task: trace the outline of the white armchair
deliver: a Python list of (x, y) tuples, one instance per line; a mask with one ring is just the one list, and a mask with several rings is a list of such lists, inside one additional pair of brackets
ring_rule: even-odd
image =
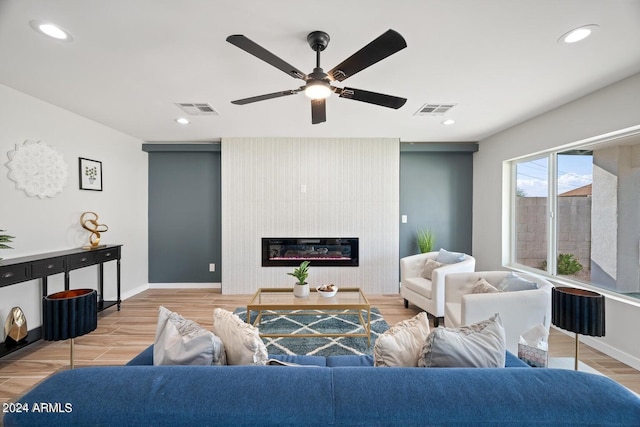
[(450, 327), (459, 327), (487, 319), (499, 312), (505, 330), (506, 346), (511, 353), (516, 354), (520, 335), (540, 323), (548, 330), (551, 322), (551, 290), (553, 285), (546, 280), (535, 276), (517, 272), (518, 277), (537, 283), (539, 289), (492, 293), (471, 293), (473, 286), (481, 277), (493, 286), (497, 286), (511, 272), (503, 271), (484, 271), (471, 273), (451, 274), (446, 276), (445, 307), (445, 326)]
[(464, 272), (473, 272), (475, 268), (475, 258), (465, 254), (463, 260), (459, 262), (445, 265), (434, 270), (430, 280), (421, 276), (427, 259), (431, 259), (435, 260), (440, 252), (429, 252), (405, 257), (400, 259), (401, 286), (400, 293), (404, 300), (404, 305), (407, 309), (410, 302), (422, 309), (434, 317), (434, 326), (439, 326), (439, 319), (445, 315), (445, 276), (451, 273)]

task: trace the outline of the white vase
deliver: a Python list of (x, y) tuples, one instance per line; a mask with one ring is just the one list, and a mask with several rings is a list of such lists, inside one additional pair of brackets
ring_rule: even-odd
[(301, 298), (306, 297), (309, 295), (309, 284), (305, 282), (305, 283), (301, 285), (297, 283), (294, 286), (294, 296), (297, 297)]

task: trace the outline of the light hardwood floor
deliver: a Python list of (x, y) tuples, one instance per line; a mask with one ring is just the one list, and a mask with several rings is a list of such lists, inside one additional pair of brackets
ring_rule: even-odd
[[(153, 342), (155, 331), (158, 307), (162, 305), (181, 314), (186, 318), (197, 321), (204, 327), (211, 328), (213, 308), (220, 307), (231, 310), (247, 304), (249, 295), (221, 295), (218, 290), (204, 289), (152, 289), (143, 292), (123, 302), (121, 312), (112, 307), (100, 313), (97, 330), (75, 340), (75, 367), (102, 365), (123, 365)], [(51, 342), (40, 341), (0, 360), (0, 402), (13, 401), (52, 373), (69, 368), (69, 341)], [(580, 360), (590, 366), (640, 394), (640, 372), (582, 344)], [(379, 309), (390, 325), (413, 316), (419, 312), (415, 306), (405, 309), (400, 295), (375, 295), (369, 297), (370, 303)], [(552, 329), (550, 340), (550, 357), (572, 357), (574, 353), (574, 338)]]

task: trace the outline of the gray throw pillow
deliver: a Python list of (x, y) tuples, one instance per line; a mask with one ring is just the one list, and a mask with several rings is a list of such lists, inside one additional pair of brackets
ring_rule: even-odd
[(422, 276), (424, 278), (429, 279), (427, 280), (432, 280), (432, 275), (434, 270), (443, 266), (445, 263), (438, 262), (433, 260), (433, 259), (428, 258), (425, 262), (423, 269)]
[(463, 253), (451, 252), (441, 248), (436, 258), (436, 261), (446, 264), (451, 264), (463, 261), (465, 256)]
[(477, 280), (477, 281), (473, 286), (471, 292), (472, 294), (485, 293), (497, 293), (502, 292), (488, 282), (483, 278), (481, 278)]
[(155, 366), (164, 365), (226, 365), (226, 357), (223, 343), (219, 338), (193, 321), (185, 319), (180, 315), (161, 306), (159, 312), (153, 351), (154, 349), (153, 361)]
[(538, 284), (520, 277), (515, 274), (512, 271), (508, 276), (503, 279), (497, 286), (498, 291), (507, 292), (529, 290), (538, 289)]
[(467, 326), (463, 326), (459, 328), (435, 328), (428, 336), (418, 363), (419, 367), (504, 367), (506, 355), (505, 332), (499, 314), (496, 314), (490, 319)]

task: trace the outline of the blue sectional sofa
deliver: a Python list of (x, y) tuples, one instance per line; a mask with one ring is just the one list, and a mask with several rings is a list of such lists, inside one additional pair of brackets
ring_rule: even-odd
[[(512, 355), (507, 353), (507, 368), (373, 368), (370, 356), (272, 356), (282, 361), (309, 365), (292, 367), (288, 366), (152, 366), (152, 349), (147, 349), (126, 366), (81, 368), (57, 373), (41, 383), (17, 402), (30, 412), (8, 412), (3, 420), (6, 426), (74, 425), (155, 426), (410, 426), (478, 426), (542, 426), (575, 425), (640, 426), (640, 397), (606, 377), (567, 370), (529, 368)], [(48, 412), (42, 412), (43, 403), (51, 404)]]

